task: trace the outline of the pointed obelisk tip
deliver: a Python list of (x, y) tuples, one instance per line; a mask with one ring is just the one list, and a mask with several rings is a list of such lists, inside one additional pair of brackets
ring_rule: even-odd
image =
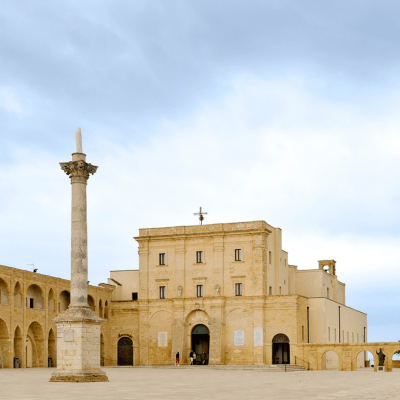
[(76, 144), (76, 152), (79, 153), (83, 153), (82, 146), (82, 138), (81, 129), (82, 128), (78, 127), (76, 133), (75, 132)]

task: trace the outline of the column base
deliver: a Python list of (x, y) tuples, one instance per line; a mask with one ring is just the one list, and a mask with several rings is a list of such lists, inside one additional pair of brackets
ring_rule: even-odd
[(107, 375), (100, 368), (100, 352), (101, 348), (100, 337), (100, 324), (104, 321), (87, 307), (70, 307), (68, 310), (58, 316), (55, 320), (57, 327), (57, 369), (51, 376), (50, 382), (108, 382)]
[(109, 382), (107, 375), (101, 370), (87, 371), (89, 370), (84, 370), (80, 371), (57, 371), (53, 372), (49, 382)]

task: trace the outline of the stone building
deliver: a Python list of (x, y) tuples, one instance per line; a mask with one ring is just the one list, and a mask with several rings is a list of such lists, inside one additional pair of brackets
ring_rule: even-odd
[[(288, 263), (288, 253), (283, 250), (281, 230), (262, 221), (203, 225), (148, 229), (140, 229), (137, 239), (139, 246), (139, 270), (111, 271), (107, 284), (102, 283), (98, 287), (88, 286), (88, 301), (91, 309), (106, 321), (101, 326), (101, 365), (165, 365), (174, 363), (176, 352), (180, 351), (182, 363), (189, 363), (189, 354), (192, 349), (211, 364), (252, 364), (309, 363), (313, 369), (336, 368), (353, 369), (364, 365), (364, 350), (372, 351), (383, 344), (367, 344), (367, 315), (345, 305), (345, 285), (337, 279), (335, 260), (320, 260), (316, 269), (301, 270)], [(54, 367), (57, 362), (55, 317), (70, 305), (70, 281), (0, 265), (0, 366), (12, 367), (17, 356), (21, 367), (47, 366), (50, 357)], [(394, 352), (395, 344), (385, 344)]]
[[(345, 305), (345, 285), (337, 279), (335, 260), (319, 260), (318, 269), (301, 270), (288, 263), (288, 253), (282, 249), (282, 231), (262, 221), (251, 222), (141, 229), (136, 239), (139, 245), (139, 270), (123, 271), (111, 271), (108, 284), (115, 287), (112, 296), (112, 320), (107, 357), (107, 365), (154, 365), (174, 363), (175, 353), (179, 351), (183, 363), (189, 363), (189, 354), (192, 349), (212, 364), (266, 364), (295, 363), (298, 358), (304, 357), (304, 344), (362, 343), (367, 341), (367, 315)], [(338, 363), (328, 353), (323, 355), (324, 368), (336, 367)], [(357, 363), (363, 365), (362, 356)]]
[[(58, 278), (0, 265), (0, 366), (4, 368), (10, 368), (14, 366), (14, 357), (18, 358), (20, 367), (48, 367), (50, 357), (52, 366), (56, 366), (57, 362), (56, 340), (57, 330), (53, 319), (59, 314), (69, 307), (70, 299), (70, 281)], [(105, 350), (108, 345), (107, 340), (109, 336), (111, 308), (111, 295), (113, 288), (103, 283), (103, 287), (96, 287), (89, 285), (88, 296), (88, 301), (90, 308), (106, 321), (102, 324), (101, 347), (101, 362), (104, 363)]]

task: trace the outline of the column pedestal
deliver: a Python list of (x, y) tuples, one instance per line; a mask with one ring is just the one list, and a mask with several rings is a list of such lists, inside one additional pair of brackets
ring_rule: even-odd
[(103, 320), (87, 307), (72, 307), (65, 312), (59, 315), (55, 320), (57, 327), (57, 358), (58, 362), (57, 369), (52, 375), (50, 381), (53, 382), (108, 382), (108, 378), (104, 372), (100, 369), (100, 326)]

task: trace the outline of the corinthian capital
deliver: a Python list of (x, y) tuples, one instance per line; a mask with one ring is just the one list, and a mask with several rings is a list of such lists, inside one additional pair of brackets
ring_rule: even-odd
[(86, 162), (82, 160), (77, 161), (72, 161), (65, 163), (60, 163), (61, 169), (71, 178), (71, 182), (85, 182), (89, 179), (89, 175), (96, 172), (98, 167)]

